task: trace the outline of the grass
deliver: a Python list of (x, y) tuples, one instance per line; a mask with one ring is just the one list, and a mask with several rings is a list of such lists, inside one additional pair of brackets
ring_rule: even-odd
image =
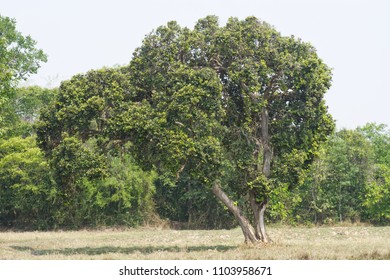
[(342, 259), (357, 259), (361, 260), (374, 259), (383, 259), (390, 260), (390, 227), (349, 226), (341, 227), (303, 227), (269, 226), (268, 231), (274, 243), (256, 247), (244, 245), (242, 234), (239, 228), (231, 230), (180, 230), (149, 228), (144, 228), (120, 230), (116, 229), (48, 232), (0, 232), (0, 259), (28, 260), (33, 259), (58, 259), (62, 260), (69, 259), (75, 260), (80, 259), (151, 259), (155, 260), (166, 259), (172, 260), (181, 259), (211, 259), (215, 260), (226, 259), (265, 259), (292, 260), (303, 259), (329, 259), (333, 260)]

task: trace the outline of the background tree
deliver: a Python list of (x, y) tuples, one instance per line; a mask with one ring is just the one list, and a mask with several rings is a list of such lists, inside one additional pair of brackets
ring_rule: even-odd
[(364, 135), (357, 130), (349, 130), (343, 129), (332, 135), (313, 164), (302, 190), (302, 195), (304, 202), (301, 206), (301, 210), (305, 209), (309, 212), (301, 216), (309, 215), (315, 223), (339, 222), (348, 221), (355, 222), (364, 219), (364, 198), (369, 188), (369, 183), (372, 179), (374, 162), (372, 145)]
[[(33, 90), (17, 88), (18, 82), (26, 78), (31, 74), (36, 73), (42, 62), (46, 62), (46, 56), (43, 51), (36, 48), (36, 42), (29, 36), (24, 36), (16, 30), (16, 24), (15, 20), (0, 15), (0, 148), (0, 209), (0, 219), (3, 226), (29, 227), (34, 223), (40, 228), (44, 228), (50, 221), (50, 205), (49, 201), (51, 177), (48, 165), (41, 152), (35, 144), (35, 138), (26, 136), (32, 136), (32, 121), (22, 120), (22, 116), (32, 115), (37, 116), (40, 105), (32, 103), (28, 104), (21, 99)], [(30, 94), (30, 100), (39, 100), (40, 97)], [(40, 87), (35, 89), (40, 92)]]
[(374, 165), (374, 171), (373, 178), (368, 182), (368, 186), (367, 190), (365, 194), (363, 205), (365, 209), (365, 219), (371, 222), (375, 223), (384, 224), (388, 224), (390, 220), (390, 169), (388, 165), (380, 164)]
[(48, 163), (40, 149), (36, 146), (34, 137), (23, 138), (19, 137), (16, 137), (5, 140), (0, 138), (0, 225), (8, 227), (31, 228), (46, 229), (52, 221), (51, 215), (52, 213), (52, 192), (51, 194), (52, 179)]
[(30, 36), (24, 36), (16, 30), (16, 24), (15, 20), (0, 15), (0, 137), (6, 130), (6, 124), (4, 118), (4, 107), (7, 102), (7, 99), (13, 95), (18, 81), (27, 78), (29, 74), (36, 73), (42, 62), (46, 62), (47, 59), (45, 54), (40, 50), (35, 47), (36, 43)]
[(3, 133), (3, 138), (6, 138), (18, 136), (26, 137), (35, 135), (34, 125), (39, 117), (41, 109), (51, 103), (55, 98), (58, 89), (54, 88), (54, 89), (43, 88), (36, 86), (26, 87), (16, 88), (13, 95), (9, 98), (7, 102), (3, 107), (3, 120), (7, 125), (7, 129), (5, 133)]
[(362, 127), (358, 127), (357, 130), (365, 136), (369, 140), (373, 147), (374, 159), (377, 164), (384, 164), (390, 166), (390, 132), (385, 124), (368, 123)]
[(390, 179), (390, 132), (385, 124), (381, 124), (369, 123), (364, 126), (356, 130), (361, 131), (372, 145), (375, 165), (373, 167), (373, 177), (368, 182), (368, 187), (364, 198), (365, 218), (373, 222), (385, 224), (390, 221)]
[(390, 147), (389, 132), (384, 124), (369, 123), (364, 126), (353, 130), (340, 130), (329, 137), (329, 141), (321, 148), (321, 152), (316, 158), (302, 187), (296, 190), (296, 195), (303, 201), (295, 205), (291, 219), (295, 219), (299, 222), (331, 223), (338, 222), (357, 222), (362, 221), (377, 224), (389, 224), (389, 195), (388, 173), (389, 169), (388, 152)]

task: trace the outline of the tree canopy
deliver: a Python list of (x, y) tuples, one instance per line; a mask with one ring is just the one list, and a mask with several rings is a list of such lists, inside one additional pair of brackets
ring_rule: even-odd
[(3, 110), (7, 100), (13, 93), (18, 81), (26, 78), (31, 74), (36, 73), (42, 62), (46, 62), (47, 58), (43, 51), (36, 48), (36, 42), (29, 36), (24, 36), (16, 30), (16, 24), (15, 20), (0, 15), (0, 113), (0, 135), (5, 132), (6, 129), (3, 116), (4, 116)]

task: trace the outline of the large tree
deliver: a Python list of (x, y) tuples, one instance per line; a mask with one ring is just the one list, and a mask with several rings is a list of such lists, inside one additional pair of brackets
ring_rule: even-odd
[[(181, 27), (175, 22), (170, 22), (147, 35), (142, 44), (135, 52), (129, 66), (114, 76), (102, 79), (90, 73), (70, 83), (63, 83), (60, 89), (61, 99), (51, 113), (45, 115), (38, 132), (41, 147), (49, 151), (60, 143), (64, 132), (76, 135), (83, 141), (97, 132), (102, 135), (106, 145), (124, 145), (125, 141), (131, 143), (128, 149), (143, 168), (154, 169), (178, 181), (184, 177), (191, 178), (209, 189), (234, 215), (243, 231), (246, 242), (268, 242), (264, 221), (264, 214), (270, 198), (285, 195), (293, 187), (301, 183), (303, 174), (312, 161), (320, 144), (333, 129), (333, 123), (323, 99), (325, 93), (330, 86), (331, 76), (330, 70), (318, 57), (315, 50), (311, 45), (293, 37), (284, 37), (268, 24), (253, 17), (242, 20), (231, 18), (224, 27), (219, 27), (217, 17), (210, 16), (198, 21), (193, 30)], [(104, 87), (89, 87), (95, 80)], [(115, 102), (107, 102), (111, 97), (115, 97)], [(243, 206), (251, 211), (244, 213)]]
[[(242, 21), (231, 17), (225, 27), (219, 27), (217, 17), (210, 16), (198, 21), (194, 29), (182, 28), (175, 22), (171, 22), (148, 35), (134, 54), (129, 70), (135, 95), (124, 111), (118, 116), (114, 130), (120, 138), (128, 137), (132, 140), (141, 161), (174, 171), (178, 179), (181, 172), (189, 172), (211, 187), (212, 191), (236, 217), (243, 231), (246, 240), (255, 243), (259, 241), (269, 242), (265, 229), (264, 214), (271, 194), (287, 190), (301, 183), (303, 174), (312, 161), (320, 144), (333, 129), (334, 125), (323, 98), (331, 83), (331, 71), (317, 55), (313, 46), (293, 37), (284, 37), (268, 24), (252, 16)], [(229, 192), (241, 199), (245, 198), (252, 210), (253, 223), (246, 217), (236, 201), (230, 198), (222, 185), (227, 164), (236, 175), (235, 186), (230, 186)]]

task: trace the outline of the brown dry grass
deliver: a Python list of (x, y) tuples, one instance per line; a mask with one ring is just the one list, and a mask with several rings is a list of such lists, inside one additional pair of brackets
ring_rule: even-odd
[(151, 228), (143, 228), (122, 230), (112, 229), (89, 231), (43, 232), (0, 232), (0, 259), (14, 259), (18, 260), (37, 259), (70, 259), (74, 260), (81, 259), (168, 259), (172, 260), (179, 259), (275, 259), (279, 260), (298, 259), (390, 259), (390, 227), (349, 226), (341, 227), (300, 227), (270, 226), (268, 230), (270, 235), (273, 239), (273, 243), (257, 247), (243, 245), (241, 229), (204, 231), (198, 230), (178, 230)]

